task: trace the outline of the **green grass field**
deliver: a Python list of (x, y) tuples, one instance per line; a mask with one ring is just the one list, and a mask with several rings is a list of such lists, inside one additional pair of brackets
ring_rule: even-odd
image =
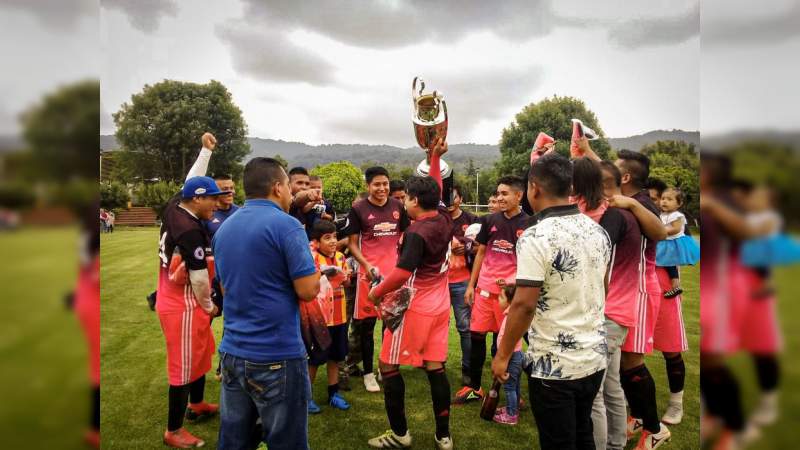
[[(121, 229), (110, 235), (103, 235), (101, 255), (102, 309), (102, 427), (104, 448), (162, 448), (161, 438), (166, 425), (167, 391), (164, 344), (157, 316), (146, 305), (145, 296), (155, 289), (157, 274), (157, 230), (153, 228)], [(353, 378), (353, 391), (343, 393), (353, 407), (345, 413), (324, 407), (322, 413), (309, 419), (310, 446), (315, 449), (366, 449), (366, 440), (389, 428), (381, 394), (367, 394), (358, 378)], [(451, 429), (456, 449), (506, 449), (537, 448), (536, 430), (530, 409), (523, 411), (520, 425), (512, 427), (485, 422), (478, 417), (479, 404), (452, 408)], [(667, 448), (694, 449), (699, 447), (699, 364), (698, 360), (699, 312), (698, 270), (691, 268), (684, 271), (684, 313), (691, 350), (685, 355), (687, 370), (684, 422), (672, 428), (672, 441)], [(427, 378), (421, 370), (404, 368), (403, 375), (406, 381), (406, 411), (417, 448), (431, 447), (434, 429)], [(661, 413), (669, 398), (663, 358), (658, 354), (648, 358), (648, 365), (657, 382), (659, 404)], [(450, 355), (448, 372), (453, 392), (458, 388), (460, 351), (456, 332), (453, 324), (449, 339)], [(209, 447), (216, 447), (218, 418), (204, 423), (188, 426), (189, 430), (206, 440)], [(314, 396), (319, 404), (325, 405), (326, 381), (321, 372), (314, 385)], [(206, 399), (216, 402), (219, 397), (219, 384), (209, 375), (206, 387)], [(214, 320), (215, 336), (220, 337), (222, 321)], [(488, 358), (484, 377), (488, 377), (490, 362)]]

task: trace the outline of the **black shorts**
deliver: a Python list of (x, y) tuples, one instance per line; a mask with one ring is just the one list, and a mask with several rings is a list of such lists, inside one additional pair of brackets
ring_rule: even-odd
[(333, 326), (328, 326), (328, 331), (331, 338), (331, 343), (330, 347), (318, 355), (310, 356), (308, 364), (312, 366), (320, 366), (330, 361), (339, 362), (344, 361), (348, 352), (348, 326), (347, 323)]

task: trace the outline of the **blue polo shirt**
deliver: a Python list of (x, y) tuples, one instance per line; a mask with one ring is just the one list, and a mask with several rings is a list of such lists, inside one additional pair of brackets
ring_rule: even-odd
[(228, 210), (219, 210), (219, 209), (215, 211), (211, 220), (203, 220), (203, 225), (207, 231), (209, 236), (213, 237), (216, 232), (225, 220), (240, 208), (236, 205), (232, 203)]
[(263, 199), (252, 199), (224, 222), (216, 232), (212, 244), (214, 251), (217, 276), (220, 280), (225, 292), (224, 327), (225, 331), (219, 350), (237, 357), (256, 362), (268, 362), (305, 357), (306, 353), (300, 331), (298, 300), (293, 285), (293, 280), (313, 274), (316, 270), (304, 229), (297, 219), (287, 214), (274, 202)]

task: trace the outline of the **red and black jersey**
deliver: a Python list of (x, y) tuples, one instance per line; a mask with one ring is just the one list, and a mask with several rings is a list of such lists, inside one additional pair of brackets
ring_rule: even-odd
[[(658, 281), (656, 270), (656, 250), (657, 242), (650, 239), (644, 236), (645, 240), (643, 255), (643, 260), (644, 276), (647, 292), (657, 295), (661, 295), (662, 290)], [(650, 198), (648, 191), (643, 190), (631, 197), (636, 200), (657, 217), (660, 217), (660, 211)]]
[(206, 257), (211, 255), (210, 240), (200, 220), (178, 203), (170, 201), (164, 212), (159, 236), (159, 276), (157, 309), (160, 313), (183, 312), (192, 309), (196, 304), (190, 284), (179, 285), (169, 280), (169, 266), (176, 247), (179, 251), (187, 270), (202, 270), (208, 268)]
[(486, 246), (484, 258), (481, 267), (477, 287), (493, 294), (499, 294), (500, 289), (496, 283), (497, 279), (513, 280), (517, 269), (516, 246), (517, 240), (529, 225), (529, 216), (521, 210), (518, 214), (510, 218), (506, 217), (505, 212), (498, 212), (484, 217), (481, 229), (476, 238), (476, 242)]
[(399, 256), (396, 267), (413, 273), (408, 283), (416, 290), (409, 309), (422, 314), (435, 315), (447, 310), (450, 304), (448, 274), (450, 251), (450, 244), (453, 237), (453, 221), (448, 211), (444, 208), (440, 208), (435, 214), (429, 217), (419, 218), (405, 230), (398, 247)]
[(401, 234), (408, 228), (410, 221), (401, 203), (396, 199), (388, 198), (386, 203), (381, 206), (375, 205), (367, 199), (359, 200), (350, 210), (344, 231), (345, 235), (359, 235), (359, 241), (360, 249), (364, 257), (369, 263), (378, 268), (381, 274), (388, 274), (395, 265), (396, 250)]
[[(451, 265), (449, 273), (449, 279), (450, 283), (457, 283), (469, 280), (471, 267), (471, 262), (468, 262), (465, 255), (453, 255), (451, 258)], [(478, 221), (478, 217), (466, 211), (462, 211), (460, 216), (453, 220), (453, 237), (462, 244), (467, 244), (464, 235), (468, 226)]]

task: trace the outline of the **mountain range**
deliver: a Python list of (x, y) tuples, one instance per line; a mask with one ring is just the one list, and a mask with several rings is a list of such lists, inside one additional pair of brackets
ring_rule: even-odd
[[(387, 145), (347, 144), (324, 144), (316, 146), (298, 142), (249, 137), (251, 153), (246, 157), (246, 161), (255, 157), (272, 157), (278, 154), (288, 161), (290, 166), (303, 165), (310, 168), (318, 165), (341, 160), (348, 160), (358, 166), (366, 162), (389, 161), (397, 166), (416, 165), (423, 159), (423, 151), (416, 147), (403, 148)], [(447, 160), (455, 167), (466, 167), (470, 158), (478, 168), (490, 167), (500, 155), (498, 145), (464, 143), (450, 145)], [(645, 145), (661, 140), (682, 140), (699, 146), (700, 139), (699, 132), (676, 130), (655, 130), (641, 135), (619, 138), (608, 138), (611, 148), (638, 150)], [(114, 150), (118, 148), (114, 135), (100, 135), (100, 147), (104, 150)]]

